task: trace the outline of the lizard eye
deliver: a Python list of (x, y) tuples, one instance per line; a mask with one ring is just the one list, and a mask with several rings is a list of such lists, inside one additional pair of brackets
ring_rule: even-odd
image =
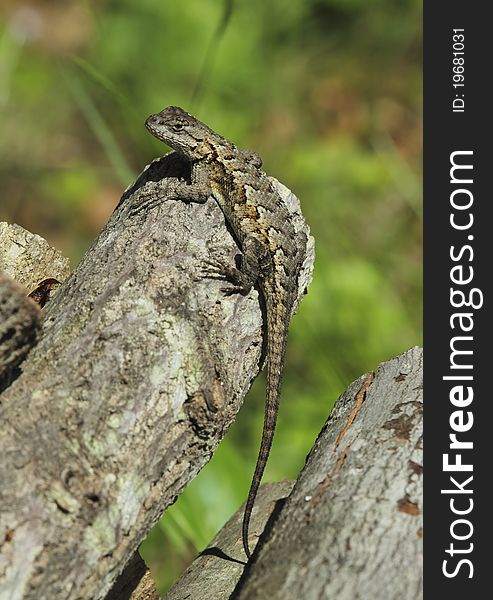
[(173, 130), (178, 131), (182, 130), (184, 126), (183, 123), (178, 122), (172, 125)]

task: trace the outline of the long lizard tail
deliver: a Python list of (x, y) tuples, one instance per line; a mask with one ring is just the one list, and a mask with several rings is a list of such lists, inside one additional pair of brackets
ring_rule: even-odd
[(281, 378), (285, 354), (289, 319), (287, 315), (287, 308), (280, 302), (267, 302), (267, 358), (268, 362), (266, 398), (263, 430), (260, 449), (244, 512), (242, 532), (244, 550), (249, 560), (251, 554), (249, 548), (249, 525), (252, 511), (265, 467), (268, 459), (273, 440), (279, 405)]

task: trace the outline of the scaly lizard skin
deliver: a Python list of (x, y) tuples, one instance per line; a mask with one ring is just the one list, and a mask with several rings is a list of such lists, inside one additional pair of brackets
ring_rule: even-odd
[(242, 534), (245, 553), (250, 558), (248, 533), (251, 514), (262, 476), (267, 462), (273, 439), (279, 404), (280, 388), (289, 324), (298, 290), (298, 277), (305, 255), (307, 239), (304, 233), (296, 233), (291, 215), (265, 173), (260, 169), (262, 162), (256, 153), (242, 150), (178, 107), (170, 106), (146, 119), (146, 127), (156, 137), (167, 144), (191, 163), (191, 183), (177, 181), (168, 198), (193, 202), (205, 202), (212, 194), (222, 210), (237, 239), (242, 251), (240, 268), (210, 263), (210, 274), (223, 276), (235, 285), (228, 292), (247, 292), (256, 283), (264, 298), (267, 318), (267, 385), (264, 424), (260, 450), (245, 509)]

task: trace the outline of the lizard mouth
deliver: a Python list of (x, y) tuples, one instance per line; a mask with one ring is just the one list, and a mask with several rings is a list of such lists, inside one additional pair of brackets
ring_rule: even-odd
[(150, 130), (154, 130), (160, 125), (162, 125), (162, 119), (156, 114), (152, 114), (146, 119), (145, 124), (146, 128)]
[(155, 137), (163, 142), (168, 143), (168, 136), (166, 136), (165, 127), (164, 129), (165, 122), (159, 114), (152, 114), (146, 119), (145, 124), (146, 129)]

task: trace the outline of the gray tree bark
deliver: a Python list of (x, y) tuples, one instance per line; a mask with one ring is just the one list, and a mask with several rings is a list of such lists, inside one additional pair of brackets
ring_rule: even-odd
[[(2, 427), (0, 431), (0, 520), (4, 538), (0, 548), (0, 597), (11, 599), (98, 599), (104, 597), (151, 527), (208, 460), (234, 418), (262, 362), (262, 311), (256, 289), (245, 296), (223, 294), (224, 282), (203, 279), (200, 273), (201, 261), (219, 253), (233, 259), (238, 250), (216, 203), (211, 199), (204, 205), (166, 201), (166, 177), (189, 177), (189, 169), (174, 153), (154, 162), (125, 193), (110, 220), (79, 265), (46, 306), (39, 341), (21, 365), (22, 373), (1, 395)], [(283, 185), (273, 181), (295, 216), (298, 228), (308, 232), (295, 197)], [(300, 293), (309, 283), (313, 261), (313, 238), (310, 243), (300, 283)]]
[(19, 364), (24, 360), (27, 354), (36, 341), (40, 325), (40, 311), (39, 306), (25, 295), (25, 290), (14, 281), (0, 274), (0, 392), (9, 385)]
[(26, 294), (35, 290), (39, 283), (52, 278), (62, 282), (69, 275), (69, 262), (57, 251), (49, 246), (44, 239), (25, 230), (19, 226), (0, 222), (0, 393), (16, 375), (16, 369), (36, 342), (40, 324), (40, 315), (39, 306), (33, 301), (27, 298)]
[(67, 278), (70, 272), (69, 261), (59, 251), (52, 247), (40, 236), (29, 232), (18, 225), (0, 222), (0, 272), (14, 280), (30, 293), (42, 281), (50, 278), (54, 278), (61, 282)]
[(243, 559), (240, 534), (242, 509), (228, 522), (209, 548), (199, 556), (165, 597), (166, 600), (252, 599), (307, 600), (323, 599), (332, 600), (420, 600), (422, 592), (422, 350), (414, 348), (400, 356), (382, 364), (376, 374), (370, 373), (351, 384), (338, 401), (320, 434), (289, 496), (282, 506), (280, 501), (290, 490), (285, 484), (263, 486), (260, 501), (254, 511), (254, 528), (261, 536), (250, 563), (246, 568), (237, 561)]
[[(220, 600), (230, 598), (245, 570), (245, 563), (246, 559), (241, 541), (241, 531), (244, 506), (242, 506), (225, 525), (210, 544), (188, 568), (180, 579), (166, 595), (164, 600), (181, 600), (187, 597), (197, 600), (207, 600), (212, 598)], [(265, 484), (260, 488), (252, 516), (251, 525), (252, 532), (262, 533), (265, 529), (269, 520), (274, 519), (293, 487), (293, 482), (285, 482)], [(259, 594), (258, 598), (264, 598)]]

